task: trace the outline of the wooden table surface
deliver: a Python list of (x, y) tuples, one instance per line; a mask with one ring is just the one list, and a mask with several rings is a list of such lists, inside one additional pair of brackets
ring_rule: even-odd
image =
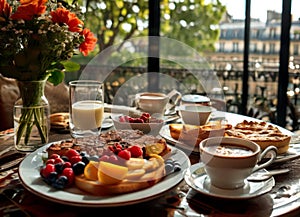
[[(281, 189), (291, 186), (298, 189), (298, 194), (300, 191), (300, 158), (274, 165), (278, 168), (289, 168), (290, 172), (286, 174), (274, 176), (276, 183), (271, 192), (255, 198), (244, 200), (231, 200), (215, 198), (204, 195), (193, 190), (182, 180), (179, 185), (166, 192), (155, 199), (148, 201), (126, 206), (121, 206), (110, 208), (93, 208), (70, 206), (49, 201), (31, 193), (24, 188), (18, 179), (17, 169), (13, 169), (0, 174), (2, 177), (9, 172), (13, 173), (8, 180), (15, 179), (9, 186), (3, 186), (5, 179), (0, 179), (0, 194), (0, 216), (13, 216), (13, 214), (17, 216), (69, 216), (80, 216), (97, 214), (99, 216), (107, 215), (114, 216), (153, 216), (157, 217), (164, 216), (243, 216), (300, 216), (300, 196), (288, 204), (274, 209), (275, 205), (271, 195), (276, 193)], [(59, 133), (51, 131), (49, 142), (58, 141), (71, 138), (69, 133)], [(13, 146), (13, 137), (5, 140), (0, 140), (0, 152), (8, 148)], [(192, 164), (199, 163), (199, 154), (184, 150), (188, 156)], [(289, 200), (290, 196), (287, 195), (285, 200)]]

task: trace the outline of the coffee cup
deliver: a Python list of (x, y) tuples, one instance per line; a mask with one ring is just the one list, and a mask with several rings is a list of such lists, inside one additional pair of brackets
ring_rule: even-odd
[[(204, 168), (210, 180), (211, 185), (224, 189), (235, 189), (243, 187), (248, 176), (250, 176), (254, 172), (269, 166), (275, 159), (277, 155), (277, 148), (274, 146), (270, 146), (262, 151), (258, 144), (252, 141), (240, 138), (228, 137), (210, 137), (200, 142), (199, 147), (201, 160), (204, 164)], [(268, 158), (264, 163), (260, 164), (257, 163), (267, 156)]]
[(155, 114), (156, 113), (162, 115), (164, 112), (167, 104), (169, 100), (169, 98), (166, 94), (153, 92), (142, 92), (144, 93), (140, 93), (136, 94), (136, 103), (138, 108), (145, 112), (147, 112), (151, 114)]
[(198, 105), (209, 106), (211, 104), (210, 100), (211, 99), (207, 97), (202, 95), (194, 94), (186, 94), (188, 95), (183, 95), (181, 99), (181, 105), (191, 104), (192, 105)]

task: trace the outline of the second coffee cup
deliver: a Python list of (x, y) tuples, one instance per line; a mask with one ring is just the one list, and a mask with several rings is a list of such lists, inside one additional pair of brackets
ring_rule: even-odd
[(145, 112), (147, 112), (151, 114), (155, 114), (156, 113), (161, 115), (164, 113), (165, 109), (166, 106), (169, 100), (169, 97), (165, 94), (161, 93), (147, 92), (143, 92), (145, 93), (140, 93), (136, 94), (136, 103), (138, 108)]

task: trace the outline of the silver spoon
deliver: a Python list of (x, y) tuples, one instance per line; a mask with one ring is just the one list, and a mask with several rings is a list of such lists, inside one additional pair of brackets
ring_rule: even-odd
[(252, 182), (259, 181), (257, 182), (262, 181), (263, 181), (267, 180), (273, 176), (274, 175), (282, 174), (286, 173), (290, 171), (289, 169), (276, 169), (278, 170), (273, 170), (266, 172), (256, 172), (250, 175), (247, 179), (249, 181), (254, 181)]

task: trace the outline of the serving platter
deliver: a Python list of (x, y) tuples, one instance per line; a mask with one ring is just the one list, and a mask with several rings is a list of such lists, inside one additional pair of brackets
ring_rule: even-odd
[(127, 205), (138, 203), (150, 200), (160, 196), (162, 194), (175, 186), (183, 180), (185, 170), (190, 167), (190, 162), (188, 156), (182, 151), (175, 147), (171, 147), (171, 158), (178, 161), (181, 165), (181, 171), (169, 175), (159, 182), (151, 187), (135, 192), (125, 194), (110, 196), (97, 196), (89, 194), (80, 190), (74, 186), (63, 190), (58, 190), (46, 184), (40, 176), (40, 169), (43, 164), (42, 159), (46, 149), (53, 143), (50, 143), (45, 146), (40, 148), (26, 156), (19, 166), (19, 177), (25, 188), (29, 191), (41, 197), (54, 202), (75, 206), (90, 207), (111, 207)]

